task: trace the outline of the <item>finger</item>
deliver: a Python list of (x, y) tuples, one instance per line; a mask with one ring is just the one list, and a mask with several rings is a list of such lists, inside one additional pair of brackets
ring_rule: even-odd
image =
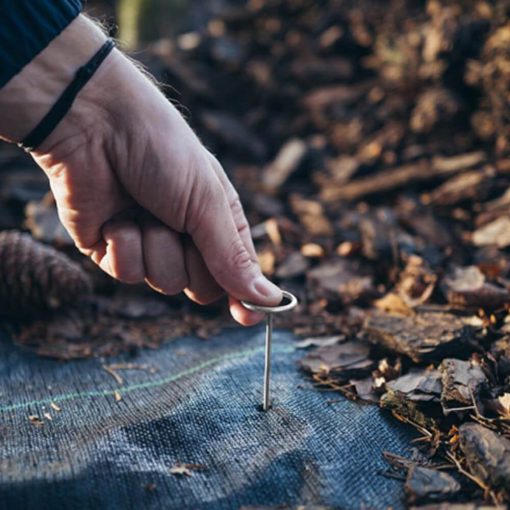
[(229, 299), (229, 306), (232, 317), (239, 323), (245, 326), (250, 326), (254, 325), (258, 323), (264, 319), (264, 314), (259, 313), (251, 311), (245, 308), (240, 302), (240, 301), (230, 296)]
[(250, 229), (238, 194), (219, 162), (212, 154), (210, 154), (211, 164), (222, 185), (227, 197), (235, 224), (248, 252), (255, 258), (257, 257)]
[(193, 196), (190, 201), (190, 210), (187, 227), (211, 274), (217, 282), (227, 293), (236, 298), (267, 306), (276, 305), (281, 301), (282, 295), (280, 289), (266, 279), (262, 274), (255, 255), (246, 247), (235, 223), (226, 193), (217, 175), (209, 169), (209, 178), (198, 174), (195, 183)]
[(177, 231), (187, 233), (191, 236), (213, 278), (228, 293), (238, 299), (245, 299), (261, 305), (274, 305), (280, 302), (282, 295), (280, 289), (266, 279), (260, 270), (256, 257), (245, 246), (235, 224), (226, 193), (208, 157), (202, 148), (200, 154), (194, 142), (191, 156), (187, 147), (181, 148), (186, 143), (182, 141), (176, 145), (171, 158), (169, 154), (147, 167), (156, 169), (148, 178), (136, 180), (137, 186), (127, 182), (128, 190), (139, 203), (162, 221)]
[(186, 268), (189, 280), (188, 286), (184, 292), (191, 300), (200, 304), (208, 304), (213, 302), (220, 298), (223, 294), (223, 290), (214, 279), (208, 269), (200, 253), (189, 236), (186, 237), (184, 244), (185, 260)]
[(184, 260), (184, 252), (182, 244), (181, 235), (171, 229), (155, 219), (149, 218), (142, 221), (142, 241), (143, 257), (145, 269), (145, 282), (155, 290), (161, 293), (169, 295), (176, 295), (188, 286), (188, 277)]
[(102, 269), (115, 278), (126, 283), (138, 283), (143, 282), (145, 275), (142, 248), (142, 238), (139, 226), (135, 222), (128, 220), (112, 220), (104, 225), (102, 229), (102, 234), (106, 247), (104, 255), (101, 259), (99, 264)]
[[(257, 259), (256, 252), (248, 223), (238, 194), (219, 162), (212, 154), (210, 154), (211, 164), (222, 185), (227, 197), (235, 224), (238, 232), (247, 250), (254, 259)], [(231, 314), (236, 321), (243, 325), (248, 326), (254, 325), (263, 319), (263, 314), (253, 312), (248, 310), (235, 298), (229, 296), (229, 306)]]

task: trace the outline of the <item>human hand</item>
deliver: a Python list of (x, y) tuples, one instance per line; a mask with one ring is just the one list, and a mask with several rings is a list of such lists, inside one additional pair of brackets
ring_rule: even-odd
[[(145, 282), (165, 294), (176, 294), (182, 290), (194, 301), (205, 304), (217, 299), (224, 291), (228, 293), (231, 313), (238, 322), (247, 325), (258, 321), (262, 317), (245, 309), (240, 303), (241, 299), (267, 305), (276, 305), (281, 299), (281, 291), (263, 276), (258, 265), (248, 225), (236, 192), (215, 157), (207, 151), (178, 112), (150, 80), (116, 49), (106, 60), (80, 93), (71, 110), (46, 140), (32, 155), (49, 178), (61, 221), (79, 248), (111, 276), (128, 283)], [(78, 18), (85, 32), (96, 28), (86, 18)], [(73, 37), (78, 41), (87, 36), (71, 25), (76, 32)], [(64, 31), (57, 42), (63, 43)], [(50, 45), (44, 52), (56, 50)]]

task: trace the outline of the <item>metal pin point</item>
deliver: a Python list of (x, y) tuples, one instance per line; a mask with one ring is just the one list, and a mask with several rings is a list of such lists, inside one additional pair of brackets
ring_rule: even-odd
[(271, 361), (271, 347), (272, 339), (273, 317), (273, 313), (279, 313), (291, 310), (298, 304), (298, 300), (294, 295), (287, 291), (282, 291), (283, 298), (288, 300), (288, 303), (273, 307), (261, 306), (243, 301), (241, 301), (242, 305), (250, 311), (266, 313), (266, 326), (265, 349), (265, 363), (263, 385), (263, 392), (262, 407), (263, 411), (267, 411), (270, 406), (270, 383)]

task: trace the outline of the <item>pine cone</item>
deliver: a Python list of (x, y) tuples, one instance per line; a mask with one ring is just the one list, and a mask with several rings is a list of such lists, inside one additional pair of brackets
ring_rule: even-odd
[(17, 316), (36, 315), (73, 304), (90, 294), (92, 290), (92, 285), (90, 277), (79, 265), (72, 261), (68, 257), (51, 247), (34, 240), (30, 235), (15, 231), (0, 232), (0, 313), (4, 315)]

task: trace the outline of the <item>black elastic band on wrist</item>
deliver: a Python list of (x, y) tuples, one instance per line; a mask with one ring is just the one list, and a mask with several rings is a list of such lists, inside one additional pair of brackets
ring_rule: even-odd
[(114, 42), (109, 38), (87, 64), (78, 69), (74, 78), (72, 81), (49, 111), (40, 122), (29, 134), (25, 139), (17, 144), (28, 152), (32, 151), (40, 145), (56, 127), (71, 107), (78, 94), (102, 63), (114, 47)]

